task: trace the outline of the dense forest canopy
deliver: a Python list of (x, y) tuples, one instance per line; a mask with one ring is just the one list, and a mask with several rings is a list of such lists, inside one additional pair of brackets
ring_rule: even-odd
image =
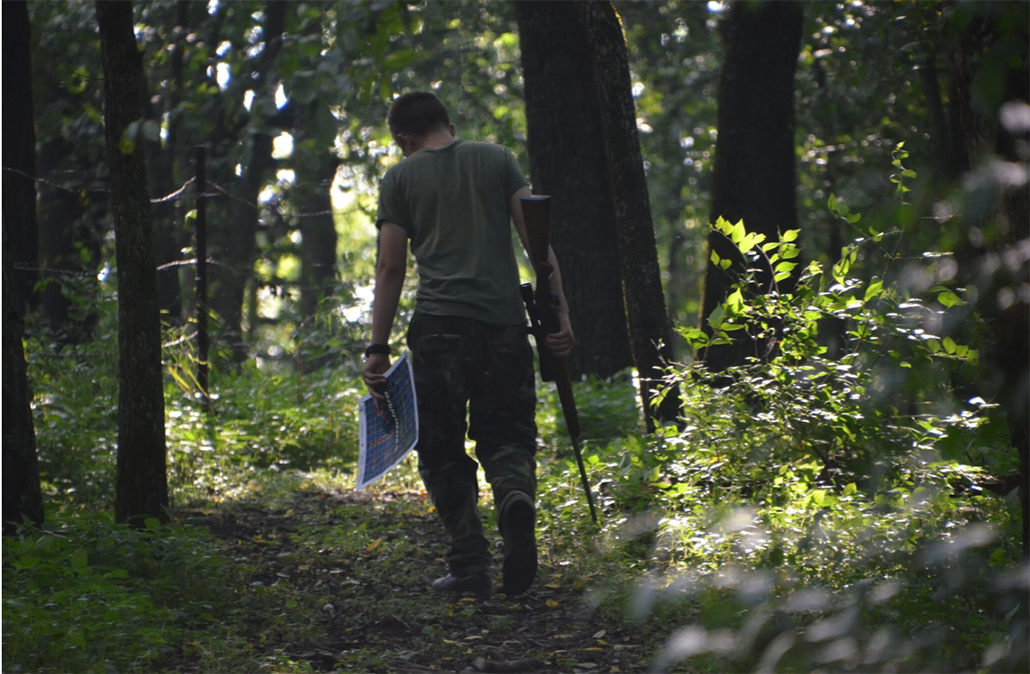
[[(4, 670), (225, 669), (428, 671), (505, 660), (546, 671), (643, 669), (1026, 670), (1028, 659), (1027, 474), (1030, 336), (1030, 3), (1023, 0), (502, 2), (140, 1), (130, 3), (4, 2), (4, 265)], [(401, 603), (387, 567), (406, 578), (437, 558), (421, 524), (428, 511), (413, 465), (404, 464), (372, 491), (355, 494), (361, 355), (368, 341), (379, 178), (402, 158), (384, 121), (392, 100), (410, 90), (433, 90), (447, 104), (460, 137), (510, 147), (531, 182), (554, 199), (554, 240), (581, 345), (572, 357), (590, 480), (604, 515), (599, 529), (589, 524), (555, 394), (539, 382), (540, 524), (548, 584), (516, 607)], [(392, 343), (402, 347), (417, 274), (409, 274)], [(361, 597), (393, 607), (396, 624), (359, 612)]]

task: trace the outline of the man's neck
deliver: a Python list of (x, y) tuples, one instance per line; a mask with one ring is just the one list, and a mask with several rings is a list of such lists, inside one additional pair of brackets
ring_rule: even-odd
[(432, 148), (437, 148), (444, 147), (451, 144), (458, 139), (448, 131), (441, 131), (432, 133), (420, 139), (418, 145), (418, 150)]

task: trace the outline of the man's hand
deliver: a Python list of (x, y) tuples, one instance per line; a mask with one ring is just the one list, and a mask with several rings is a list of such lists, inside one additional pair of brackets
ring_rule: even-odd
[(381, 409), (381, 405), (385, 403), (385, 392), (387, 384), (385, 374), (390, 367), (391, 363), (389, 355), (383, 354), (373, 354), (368, 357), (362, 371), (362, 378), (370, 394), (374, 399), (377, 405), (377, 409)]
[(545, 343), (550, 351), (555, 357), (562, 358), (566, 357), (571, 351), (575, 345), (575, 338), (567, 313), (560, 313), (558, 317), (559, 319), (559, 330), (546, 336)]

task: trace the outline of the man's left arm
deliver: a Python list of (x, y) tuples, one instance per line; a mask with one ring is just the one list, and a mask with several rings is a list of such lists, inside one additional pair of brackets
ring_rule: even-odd
[[(407, 235), (404, 229), (395, 223), (388, 221), (383, 221), (380, 226), (379, 241), (373, 304), (373, 313), (371, 345), (388, 345), (399, 302), (407, 267)], [(390, 368), (390, 358), (388, 354), (371, 354), (367, 358), (362, 375), (369, 392), (378, 402), (385, 398), (381, 392), (386, 383), (385, 372)]]

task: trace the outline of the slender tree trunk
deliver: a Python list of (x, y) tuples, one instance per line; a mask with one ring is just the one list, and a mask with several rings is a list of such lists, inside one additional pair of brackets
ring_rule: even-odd
[(3, 446), (3, 535), (13, 535), (25, 518), (39, 527), (44, 522), (44, 512), (40, 482), (33, 419), (30, 406), (31, 394), (29, 390), (26, 365), (22, 343), (22, 315), (16, 295), (16, 285), (13, 280), (13, 263), (8, 243), (8, 216), (8, 199), (4, 197), (2, 274), (3, 278)]
[[(734, 2), (722, 24), (725, 51), (718, 94), (718, 140), (715, 154), (710, 219), (714, 223), (720, 216), (733, 223), (742, 219), (748, 231), (764, 234), (768, 241), (778, 240), (780, 232), (797, 228), (795, 151), (794, 146), (794, 79), (803, 24), (803, 6), (794, 0), (758, 3)], [(735, 246), (719, 232), (709, 234), (709, 249), (734, 262), (727, 273), (708, 261), (701, 324), (707, 331), (710, 313), (724, 301), (736, 275), (744, 270), (744, 262)], [(720, 372), (731, 365), (742, 364), (746, 355), (766, 356), (766, 347), (749, 340), (744, 330), (734, 332), (735, 343), (708, 349), (704, 359), (711, 370)], [(758, 275), (763, 286), (771, 281), (771, 269)], [(789, 290), (796, 276), (779, 283), (780, 291)]]
[[(38, 235), (36, 222), (35, 155), (35, 137), (33, 119), (31, 66), (31, 29), (26, 2), (4, 3), (3, 16), (5, 23), (3, 90), (8, 103), (3, 112), (3, 165), (21, 173), (5, 172), (3, 176), (2, 239), (3, 330), (3, 535), (13, 534), (25, 519), (39, 526), (45, 521), (26, 365), (22, 343), (23, 316), (32, 296), (36, 273), (28, 269), (13, 269), (14, 263), (34, 269), (38, 263)], [(12, 255), (12, 239), (16, 244)]]
[(577, 343), (567, 362), (573, 379), (589, 373), (606, 378), (633, 364), (627, 331), (614, 208), (604, 147), (597, 89), (594, 78), (584, 75), (592, 71), (587, 34), (579, 22), (573, 2), (514, 2), (519, 29), (524, 82), (530, 168), (534, 192), (552, 195), (552, 245), (559, 260)]
[[(243, 299), (247, 285), (252, 279), (260, 212), (257, 198), (269, 173), (276, 163), (272, 156), (273, 139), (262, 120), (254, 119), (257, 123), (248, 125), (250, 139), (243, 142), (249, 145), (241, 179), (231, 206), (231, 223), (223, 248), (225, 266), (216, 271), (220, 289), (212, 298), (212, 305), (220, 315), (224, 337), (232, 347), (233, 359), (238, 364), (247, 358), (248, 349), (242, 330)], [(251, 114), (256, 117), (264, 110), (274, 110), (275, 87), (271, 77), (277, 56), (281, 50), (288, 2), (273, 0), (266, 4), (263, 30), (265, 46), (255, 76), (257, 83)]]
[(3, 2), (4, 37), (3, 46), (3, 94), (8, 103), (3, 110), (3, 210), (4, 228), (10, 241), (14, 265), (12, 281), (15, 285), (13, 299), (19, 313), (36, 303), (33, 288), (38, 277), (35, 270), (39, 262), (39, 243), (36, 214), (36, 188), (34, 178), (36, 174), (35, 139), (31, 65), (31, 25), (26, 1)]
[[(167, 95), (149, 97), (145, 106), (146, 119), (160, 126), (164, 112), (169, 114), (168, 134), (164, 142), (158, 137), (147, 138), (145, 149), (148, 167), (148, 183), (157, 198), (171, 193), (182, 185), (175, 162), (180, 156), (177, 146), (180, 137), (181, 115), (177, 109), (182, 93), (182, 69), (188, 18), (189, 3), (180, 0), (176, 3), (170, 66), (171, 86)], [(178, 219), (181, 213), (179, 200), (153, 204), (152, 217), (155, 224), (155, 251), (158, 266), (181, 259), (186, 233)], [(171, 267), (158, 271), (159, 304), (164, 320), (178, 325), (183, 320), (183, 295), (178, 267)]]
[(662, 376), (662, 367), (673, 360), (671, 326), (669, 322), (662, 287), (646, 179), (636, 124), (636, 113), (632, 96), (627, 50), (621, 26), (613, 5), (609, 2), (581, 2), (574, 5), (587, 36), (594, 78), (597, 87), (601, 116), (601, 125), (613, 200), (621, 271), (628, 317), (628, 329), (633, 356), (639, 375), (646, 427), (652, 431), (656, 421), (673, 422), (678, 418), (680, 402), (678, 389), (670, 389), (656, 409), (652, 404)]
[(313, 164), (305, 164), (297, 166), (297, 178), (301, 193), (299, 202), (305, 215), (299, 219), (299, 227), (302, 237), (301, 261), (302, 267), (301, 311), (305, 318), (313, 317), (321, 300), (326, 296), (336, 278), (335, 273), (337, 236), (332, 211), (331, 188), (336, 170), (336, 163), (329, 150), (324, 149), (322, 158)]
[[(1030, 193), (1026, 184), (1011, 185), (997, 179), (991, 166), (980, 165), (984, 159), (1009, 162), (1026, 172), (1030, 166), (1025, 148), (1030, 141), (1030, 132), (1020, 124), (998, 124), (1000, 109), (988, 117), (978, 113), (974, 104), (973, 82), (983, 68), (993, 67), (984, 56), (1003, 38), (1021, 40), (1024, 51), (1028, 42), (1027, 30), (1014, 31), (1004, 28), (1006, 10), (1010, 19), (1022, 18), (1018, 6), (1012, 5), (999, 14), (981, 11), (964, 27), (959, 46), (950, 52), (952, 90), (951, 107), (961, 168), (974, 176), (964, 215), (965, 225), (979, 243), (960, 253), (962, 271), (978, 289), (977, 311), (992, 324), (993, 348), (989, 358), (1002, 378), (998, 399), (1006, 413), (1010, 441), (1018, 456), (1020, 469), (1019, 492), (1022, 514), (1022, 546), (1024, 557), (1030, 557), (1030, 329), (1030, 303), (1024, 291), (1030, 281)], [(1025, 64), (1017, 68), (1010, 63), (992, 65), (1000, 71), (982, 73), (1005, 83), (1002, 101), (980, 100), (981, 107), (990, 105), (1024, 107), (1030, 104), (1030, 74)]]
[(104, 82), (105, 134), (111, 181), (111, 198), (114, 214), (119, 295), (119, 440), (116, 491), (116, 521), (140, 524), (139, 517), (154, 517), (166, 522), (168, 501), (159, 313), (150, 203), (142, 138), (131, 139), (127, 134), (130, 124), (142, 120), (145, 91), (142, 58), (133, 33), (133, 11), (131, 2), (98, 1), (96, 7), (100, 35)]

